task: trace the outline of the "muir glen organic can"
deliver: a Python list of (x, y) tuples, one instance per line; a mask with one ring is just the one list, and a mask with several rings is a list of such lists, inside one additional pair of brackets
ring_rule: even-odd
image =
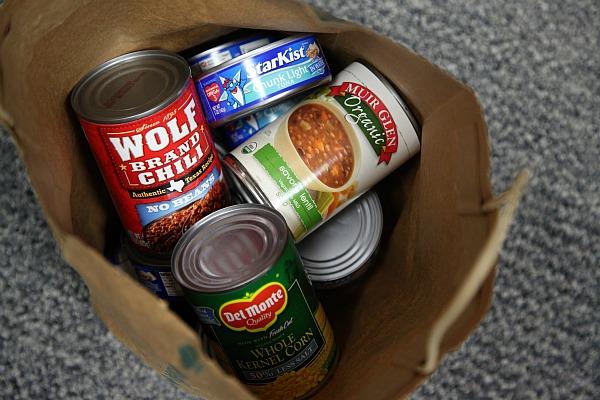
[(262, 399), (293, 399), (305, 397), (321, 386), (332, 371), (337, 359), (337, 352), (331, 327), (307, 277), (284, 220), (276, 211), (265, 206), (253, 204), (243, 204), (224, 208), (203, 219), (184, 234), (174, 250), (172, 261), (173, 275), (183, 288), (185, 295), (199, 317), (205, 330), (210, 331), (226, 355), (230, 366), (240, 380)]
[(228, 201), (228, 192), (214, 148), (209, 129), (204, 119), (199, 100), (190, 76), (190, 70), (186, 60), (176, 54), (155, 50), (148, 50), (126, 54), (103, 63), (87, 74), (77, 85), (71, 94), (71, 103), (79, 119), (125, 229), (135, 245), (149, 252), (169, 252), (184, 231), (207, 214), (226, 205)]
[(340, 72), (331, 84), (317, 91), (232, 151), (224, 160), (234, 184), (245, 200), (271, 205), (283, 215), (293, 236), (297, 241), (349, 204), (418, 152), (420, 145), (415, 118), (391, 85), (375, 71), (356, 61)]

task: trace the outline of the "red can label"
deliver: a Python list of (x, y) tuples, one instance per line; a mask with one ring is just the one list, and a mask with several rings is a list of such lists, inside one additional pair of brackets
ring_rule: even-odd
[(193, 83), (190, 79), (185, 90), (174, 102), (152, 115), (128, 123), (108, 125), (80, 120), (82, 126), (98, 163), (123, 224), (135, 244), (144, 249), (155, 252), (169, 252), (186, 229), (211, 212), (228, 204), (228, 194), (221, 168)]

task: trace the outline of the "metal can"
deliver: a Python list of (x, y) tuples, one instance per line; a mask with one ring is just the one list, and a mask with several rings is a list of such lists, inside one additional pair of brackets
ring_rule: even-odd
[(150, 252), (170, 252), (181, 234), (194, 223), (212, 211), (227, 205), (228, 191), (214, 147), (209, 128), (204, 119), (199, 100), (190, 76), (190, 70), (186, 60), (175, 54), (157, 50), (146, 50), (123, 55), (101, 64), (82, 78), (71, 94), (71, 102), (102, 173), (125, 230), (136, 245)]
[(195, 328), (199, 325), (198, 318), (185, 299), (183, 291), (172, 275), (171, 262), (171, 253), (161, 253), (149, 254), (141, 251), (125, 236), (122, 237), (122, 246), (123, 252), (128, 261), (132, 273), (142, 285), (158, 297), (168, 302), (170, 309), (191, 326)]
[(358, 62), (354, 62), (339, 73), (332, 84), (317, 91), (227, 155), (224, 160), (234, 184), (247, 200), (271, 205), (283, 215), (295, 240), (300, 240), (372, 187), (418, 152), (420, 147), (416, 123), (408, 108), (390, 84), (378, 73)]
[(254, 112), (287, 97), (331, 81), (331, 73), (321, 48), (314, 35), (300, 35), (283, 39), (269, 45), (261, 47), (246, 54), (231, 60), (205, 73), (193, 76), (209, 124), (214, 127), (220, 126), (228, 122)]
[(276, 40), (273, 36), (267, 35), (257, 35), (228, 42), (201, 52), (187, 59), (193, 74), (205, 72), (232, 59), (273, 42)]
[(378, 250), (383, 228), (383, 216), (381, 204), (377, 195), (374, 191), (369, 191), (343, 210), (297, 245), (308, 276), (316, 288), (323, 289), (340, 287), (357, 279), (369, 268)]
[(183, 292), (180, 286), (173, 277), (171, 267), (171, 253), (165, 253), (148, 254), (141, 251), (128, 240), (124, 239), (124, 246), (125, 253), (133, 268), (136, 276), (141, 283), (158, 297), (168, 301), (180, 301), (185, 300)]
[(307, 277), (284, 220), (275, 210), (262, 205), (244, 204), (227, 207), (215, 212), (192, 227), (181, 239), (175, 249), (172, 261), (173, 275), (181, 285), (188, 300), (196, 311), (205, 329), (211, 331), (221, 346), (238, 378), (263, 399), (295, 399), (309, 394), (323, 384), (335, 365), (337, 351), (331, 327)]
[(251, 137), (260, 130), (270, 124), (300, 101), (300, 98), (295, 97), (258, 111), (254, 113), (230, 122), (219, 128), (216, 136), (215, 141), (223, 143), (223, 147), (228, 151), (230, 151)]

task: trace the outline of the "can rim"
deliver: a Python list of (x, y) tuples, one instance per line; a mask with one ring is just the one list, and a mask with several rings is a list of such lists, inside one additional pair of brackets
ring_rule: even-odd
[(231, 182), (243, 199), (249, 202), (268, 206), (274, 208), (272, 204), (256, 182), (255, 182), (246, 169), (232, 154), (227, 154), (222, 160), (225, 172), (227, 172)]
[(404, 111), (413, 127), (418, 137), (419, 141), (421, 140), (421, 126), (418, 122), (413, 112), (410, 108), (407, 103), (402, 96), (400, 91), (375, 67), (364, 59), (358, 59), (356, 62), (362, 65), (375, 75), (388, 90), (392, 96), (397, 102)]
[[(225, 293), (239, 288), (259, 278), (269, 272), (281, 256), (289, 242), (289, 234), (285, 220), (278, 212), (269, 207), (259, 204), (239, 204), (220, 209), (207, 216), (189, 228), (176, 245), (171, 258), (172, 272), (174, 277), (179, 284), (189, 290), (204, 293)], [(193, 281), (185, 273), (184, 264), (185, 260), (181, 259), (186, 253), (194, 238), (202, 231), (216, 225), (223, 224), (228, 218), (238, 216), (242, 214), (255, 217), (260, 214), (272, 224), (273, 232), (278, 235), (268, 247), (269, 251), (265, 257), (255, 263), (254, 269), (241, 278), (233, 278), (226, 284), (220, 284), (210, 285), (205, 282), (201, 284)], [(202, 268), (198, 268), (194, 272), (199, 273)], [(210, 237), (210, 231), (204, 234)]]
[(235, 39), (200, 52), (193, 56), (186, 59), (191, 64), (195, 64), (198, 59), (209, 54), (237, 44), (242, 43), (246, 41), (250, 41), (254, 39), (270, 39), (274, 37), (267, 34), (256, 34), (252, 35), (246, 36), (236, 40)]
[[(104, 124), (119, 124), (133, 121), (141, 119), (151, 115), (167, 107), (176, 100), (185, 90), (191, 75), (191, 70), (189, 65), (185, 59), (178, 54), (162, 50), (154, 49), (136, 51), (123, 54), (105, 61), (95, 67), (84, 75), (77, 83), (72, 90), (70, 98), (71, 106), (80, 118), (93, 123)], [(81, 99), (88, 84), (101, 75), (103, 71), (126, 60), (153, 56), (158, 56), (171, 59), (179, 70), (181, 84), (168, 96), (156, 105), (147, 110), (131, 116), (116, 118), (99, 118), (92, 115), (81, 107)]]
[(218, 72), (231, 66), (247, 58), (250, 58), (256, 55), (282, 45), (289, 42), (305, 38), (312, 37), (316, 42), (316, 37), (312, 34), (300, 34), (296, 35), (293, 35), (273, 42), (266, 45), (253, 50), (247, 53), (241, 55), (216, 66), (215, 67), (197, 74), (193, 76), (193, 80), (204, 78), (209, 75)]
[[(361, 237), (365, 237), (370, 240), (358, 240), (355, 246), (352, 246), (351, 251), (343, 254), (337, 258), (322, 261), (305, 259), (300, 252), (304, 264), (311, 281), (325, 283), (329, 285), (341, 280), (346, 281), (346, 277), (355, 275), (357, 277), (367, 270), (369, 265), (377, 251), (381, 239), (383, 228), (383, 212), (380, 200), (375, 191), (369, 191), (355, 202), (347, 207), (359, 207), (363, 212), (360, 217), (361, 221)], [(312, 234), (318, 234), (318, 230)]]

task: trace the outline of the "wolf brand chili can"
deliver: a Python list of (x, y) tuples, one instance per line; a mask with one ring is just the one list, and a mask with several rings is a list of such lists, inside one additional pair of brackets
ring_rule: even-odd
[(262, 399), (293, 399), (306, 396), (323, 384), (335, 365), (337, 352), (331, 327), (307, 277), (284, 220), (277, 212), (265, 206), (253, 204), (229, 206), (211, 214), (186, 232), (175, 248), (172, 261), (173, 275), (182, 286), (187, 299), (196, 311), (205, 329), (211, 331), (221, 346), (237, 376)]
[(241, 144), (260, 130), (274, 121), (301, 100), (297, 97), (294, 98), (284, 101), (228, 123), (221, 127), (217, 135), (216, 141), (221, 141), (228, 152)]
[(378, 250), (383, 228), (383, 216), (381, 204), (377, 195), (374, 191), (369, 191), (336, 215), (299, 243), (298, 250), (300, 254), (308, 276), (315, 288), (323, 289), (336, 288), (350, 283), (362, 276), (371, 265)]
[(331, 80), (331, 74), (321, 48), (313, 35), (302, 35), (287, 38), (257, 49), (223, 64), (203, 74), (195, 75), (194, 78), (208, 122), (211, 126), (216, 127), (265, 107), (286, 97), (326, 83)]
[(205, 72), (232, 59), (273, 42), (277, 39), (268, 35), (259, 35), (244, 38), (226, 43), (220, 45), (204, 51), (188, 59), (193, 74), (198, 73)]
[(216, 156), (210, 132), (203, 116), (199, 100), (190, 76), (190, 71), (186, 61), (178, 55), (156, 50), (146, 50), (127, 54), (105, 62), (87, 74), (77, 85), (71, 94), (71, 103), (79, 117), (81, 125), (100, 168), (124, 227), (135, 245), (152, 252), (170, 252), (184, 230), (209, 213), (226, 205), (228, 201), (228, 191), (223, 178), (220, 163)]
[(236, 187), (247, 194), (241, 196), (252, 201), (271, 205), (283, 215), (295, 239), (299, 240), (365, 192), (418, 152), (420, 147), (416, 122), (405, 104), (389, 83), (380, 74), (356, 61), (340, 72), (330, 86), (316, 92), (231, 152), (224, 160)]

